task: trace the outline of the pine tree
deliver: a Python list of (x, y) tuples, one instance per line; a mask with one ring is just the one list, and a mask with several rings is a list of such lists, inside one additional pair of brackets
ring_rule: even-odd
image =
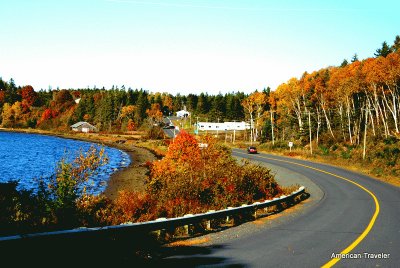
[(377, 57), (381, 57), (379, 56), (385, 57), (389, 54), (391, 53), (391, 49), (388, 45), (386, 41), (385, 40), (382, 44), (382, 47), (377, 49), (375, 53), (373, 54)]
[(398, 34), (395, 38), (394, 43), (391, 48), (392, 52), (395, 52), (399, 50), (400, 48), (400, 37)]

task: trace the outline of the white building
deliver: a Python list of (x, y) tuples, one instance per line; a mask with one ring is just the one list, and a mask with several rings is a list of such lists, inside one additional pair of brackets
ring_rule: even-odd
[(189, 117), (190, 116), (190, 112), (189, 112), (185, 110), (181, 110), (177, 112), (176, 113), (177, 117), (183, 117), (181, 118), (185, 117)]
[(250, 129), (250, 124), (243, 121), (241, 122), (225, 122), (221, 123), (209, 122), (198, 122), (197, 125), (198, 130), (203, 131), (222, 131), (243, 130)]
[(73, 131), (80, 132), (88, 133), (91, 132), (95, 132), (98, 130), (94, 126), (86, 122), (81, 121), (71, 126), (71, 128)]

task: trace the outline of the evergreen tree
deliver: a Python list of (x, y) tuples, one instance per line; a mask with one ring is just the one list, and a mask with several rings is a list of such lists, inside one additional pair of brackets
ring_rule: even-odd
[(212, 100), (210, 114), (211, 120), (216, 122), (219, 120), (223, 120), (223, 116), (225, 115), (225, 103), (222, 94), (218, 94), (217, 96), (214, 96)]
[(12, 77), (10, 80), (6, 86), (7, 86), (6, 89), (4, 102), (12, 104), (16, 102), (17, 101), (21, 101), (21, 97), (17, 92), (17, 88), (13, 79)]
[(208, 96), (209, 95), (205, 95), (203, 92), (199, 95), (197, 105), (197, 113), (200, 114), (205, 114), (209, 111)]
[(391, 49), (388, 45), (386, 41), (385, 40), (382, 44), (382, 47), (377, 49), (375, 53), (373, 54), (377, 57), (381, 57), (379, 56), (385, 57), (389, 54), (391, 53)]
[(342, 68), (348, 65), (348, 63), (347, 59), (344, 59), (341, 64), (340, 67), (342, 67)]
[(355, 53), (352, 58), (351, 62), (353, 63), (357, 61), (359, 61), (357, 53)]
[(148, 99), (148, 93), (145, 91), (142, 90), (142, 88), (139, 92), (138, 98), (136, 104), (136, 108), (134, 116), (134, 120), (136, 124), (141, 124), (146, 117), (146, 111), (150, 106)]
[(391, 48), (392, 52), (395, 52), (399, 50), (400, 48), (400, 37), (398, 34), (395, 38), (394, 43)]
[(188, 110), (191, 111), (195, 111), (197, 107), (198, 98), (197, 95), (193, 94), (189, 94), (186, 98), (186, 105)]

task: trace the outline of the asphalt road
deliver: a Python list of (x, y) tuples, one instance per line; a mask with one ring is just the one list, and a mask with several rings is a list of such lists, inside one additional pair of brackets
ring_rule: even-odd
[[(293, 213), (271, 224), (265, 224), (253, 232), (241, 232), (241, 226), (224, 231), (229, 238), (221, 239), (215, 239), (211, 244), (204, 246), (196, 246), (186, 250), (176, 251), (163, 260), (163, 264), (178, 266), (223, 266), (246, 267), (319, 267), (325, 265), (339, 267), (400, 267), (400, 188), (383, 183), (364, 175), (331, 166), (265, 154), (248, 155), (242, 150), (236, 150), (232, 151), (235, 156), (249, 158), (257, 162), (273, 166), (278, 169), (277, 176), (291, 176), (294, 182), (306, 183), (311, 195), (309, 204), (303, 207), (299, 213)], [(332, 260), (332, 254), (349, 253), (340, 259)], [(376, 256), (372, 257), (363, 253), (387, 255)]]
[[(166, 135), (170, 138), (174, 138), (175, 136), (179, 134), (179, 130), (175, 128), (173, 129), (164, 128), (163, 130)], [(173, 124), (170, 118), (169, 117), (165, 117), (164, 119), (164, 123), (168, 124), (173, 125)]]

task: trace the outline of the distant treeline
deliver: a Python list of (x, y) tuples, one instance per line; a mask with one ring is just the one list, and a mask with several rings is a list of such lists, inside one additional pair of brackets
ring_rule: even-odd
[(400, 97), (400, 37), (396, 36), (394, 43), (390, 46), (385, 42), (376, 50), (375, 57), (359, 60), (355, 53), (351, 61), (344, 60), (340, 66), (323, 68), (310, 74), (305, 72), (300, 78), (293, 78), (282, 84), (274, 91), (267, 88), (248, 95), (240, 92), (212, 95), (206, 93), (182, 95), (178, 94), (174, 96), (167, 93), (150, 93), (146, 90), (112, 86), (112, 89), (97, 88), (58, 90), (44, 90), (36, 91), (30, 86), (17, 87), (12, 79), (8, 82), (0, 80), (0, 96), (1, 126), (6, 127), (29, 127), (33, 128), (67, 130), (69, 126), (79, 121), (87, 121), (93, 124), (101, 131), (121, 131), (132, 130), (161, 121), (163, 115), (171, 115), (185, 107), (192, 115), (192, 123), (196, 120), (213, 122), (234, 121), (253, 121), (251, 135), (252, 139), (265, 141), (293, 139), (307, 141), (310, 135), (318, 143), (321, 139), (358, 144), (364, 132), (371, 132), (373, 136), (378, 138), (399, 135)]
[(167, 93), (151, 93), (142, 89), (127, 89), (123, 86), (119, 88), (114, 86), (110, 89), (100, 89), (96, 88), (59, 90), (44, 90), (36, 91), (30, 86), (17, 87), (12, 79), (8, 82), (0, 80), (0, 98), (1, 120), (3, 127), (27, 127), (47, 129), (63, 129), (79, 121), (87, 121), (97, 126), (100, 130), (107, 131), (132, 130), (139, 127), (147, 121), (159, 121), (162, 116), (174, 115), (176, 111), (186, 108), (194, 116), (199, 116), (201, 120), (217, 121), (232, 120), (245, 120), (245, 115), (241, 102), (247, 96), (242, 92), (213, 95), (209, 95), (205, 93), (182, 95), (178, 94), (174, 96)]

